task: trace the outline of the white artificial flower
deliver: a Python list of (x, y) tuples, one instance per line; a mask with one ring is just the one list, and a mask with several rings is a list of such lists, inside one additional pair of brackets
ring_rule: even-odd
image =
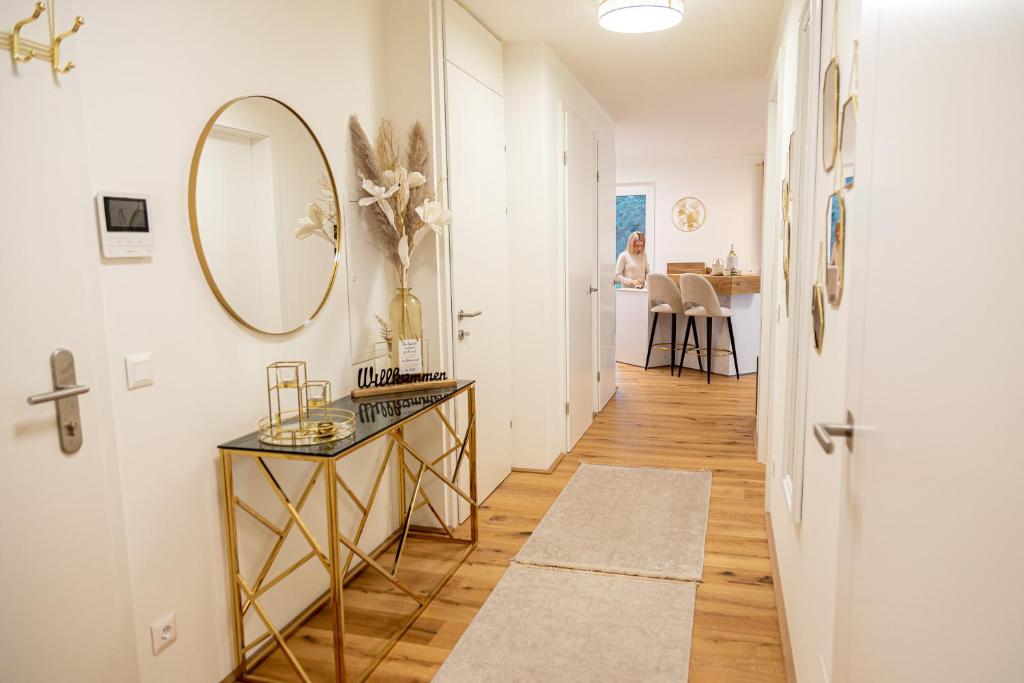
[(416, 213), (424, 224), (436, 233), (441, 235), (446, 225), (448, 225), (451, 219), (451, 213), (441, 202), (427, 199), (420, 207), (416, 208)]
[(297, 239), (302, 240), (307, 238), (312, 235), (318, 236), (333, 244), (334, 240), (331, 236), (334, 227), (333, 222), (325, 217), (323, 210), (320, 205), (314, 202), (307, 205), (306, 210), (306, 216), (299, 219), (298, 225), (294, 230), (294, 235)]
[[(398, 185), (391, 185), (388, 189), (375, 185), (371, 179), (363, 179), (362, 188), (370, 196), (359, 199), (358, 204), (363, 207), (371, 206), (376, 203), (380, 206), (384, 214), (392, 227), (396, 228), (394, 211), (389, 202), (387, 201), (398, 189)], [(390, 172), (385, 172), (385, 175)]]
[(399, 167), (394, 170), (385, 170), (381, 176), (386, 185), (393, 188), (397, 191), (398, 205), (399, 212), (404, 212), (408, 205), (411, 190), (422, 186), (426, 184), (426, 178), (422, 173), (416, 172), (409, 172), (405, 167)]

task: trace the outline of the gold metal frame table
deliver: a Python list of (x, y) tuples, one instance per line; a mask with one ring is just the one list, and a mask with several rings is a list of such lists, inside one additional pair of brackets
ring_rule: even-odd
[[(364, 669), (350, 680), (364, 682), (429, 605), (478, 544), (478, 526), (475, 382), (462, 380), (450, 388), (335, 401), (331, 406), (355, 412), (355, 432), (343, 440), (312, 446), (286, 446), (261, 443), (255, 433), (219, 445), (224, 487), (236, 680), (262, 683), (279, 681), (253, 672), (266, 658), (280, 649), (300, 681), (312, 681), (287, 639), (324, 606), (329, 606), (333, 638), (333, 681), (349, 682), (345, 643), (344, 586), (367, 568), (373, 570), (417, 604)], [(295, 571), (314, 560), (322, 564), (329, 577), (329, 589), (281, 628), (275, 625), (264, 606), (264, 596)], [(397, 577), (401, 559), (409, 538), (421, 538), (466, 546), (453, 565), (427, 593), (416, 590)], [(358, 547), (389, 464), (395, 460), (399, 527), (371, 552)], [(288, 516), (280, 527), (235, 492), (233, 467), (239, 458), (251, 460)], [(388, 443), (368, 498), (361, 500), (337, 470), (338, 462), (383, 437)], [(254, 577), (246, 578), (239, 567), (238, 515), (244, 513), (276, 538)], [(469, 539), (456, 537), (422, 485), (428, 472), (469, 505)], [(405, 427), (412, 421), (432, 413), (438, 417), (452, 445), (433, 457), (425, 457), (405, 439)], [(323, 481), (329, 543), (325, 549), (301, 515), (318, 481)], [(269, 466), (267, 460), (313, 464), (299, 495), (290, 497)], [(271, 576), (270, 572), (291, 532), (301, 535), (309, 549), (303, 556)], [(347, 495), (361, 515), (351, 538), (341, 532), (339, 521), (339, 498)], [(460, 435), (442, 410), (465, 394), (469, 414), (465, 434)], [(412, 514), (427, 507), (440, 527), (413, 527)], [(261, 635), (246, 640), (245, 617), (252, 610), (265, 630)], [(469, 493), (458, 485), (462, 462), (468, 460)], [(390, 570), (377, 560), (394, 546), (395, 552)], [(443, 471), (446, 460), (451, 467), (448, 473)], [(351, 567), (357, 557), (362, 564)]]

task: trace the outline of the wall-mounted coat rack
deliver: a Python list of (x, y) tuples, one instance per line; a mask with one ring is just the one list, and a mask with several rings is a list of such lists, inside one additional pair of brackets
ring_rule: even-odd
[[(24, 63), (37, 59), (49, 62), (53, 71), (64, 75), (76, 67), (72, 60), (62, 64), (60, 56), (60, 46), (65, 39), (78, 32), (85, 22), (84, 17), (76, 16), (70, 30), (56, 35), (55, 28), (55, 8), (52, 0), (49, 9), (45, 2), (36, 2), (33, 13), (15, 24), (11, 32), (0, 31), (0, 49), (9, 50), (12, 59), (19, 63)], [(21, 32), (27, 26), (37, 21), (46, 12), (49, 32), (49, 45), (22, 37)]]

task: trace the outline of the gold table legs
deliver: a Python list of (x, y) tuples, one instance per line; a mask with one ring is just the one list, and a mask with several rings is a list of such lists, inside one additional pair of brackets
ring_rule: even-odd
[[(351, 672), (355, 681), (365, 681), (472, 553), (478, 543), (478, 526), (475, 387), (471, 385), (420, 413), (332, 458), (301, 455), (289, 452), (221, 450), (234, 643), (235, 675), (239, 681), (276, 681), (253, 672), (274, 652), (280, 650), (300, 682), (310, 683), (309, 675), (287, 639), (323, 606), (328, 605), (333, 636), (333, 681), (347, 683)], [(367, 568), (374, 571), (418, 605), (361, 672), (352, 672), (346, 660), (344, 605), (344, 585)], [(260, 601), (286, 578), (315, 558), (325, 569), (329, 578), (329, 589), (282, 628), (275, 625)], [(408, 539), (412, 536), (467, 546), (446, 574), (427, 593), (419, 592), (397, 577)], [(388, 468), (393, 463), (397, 479), (399, 528), (374, 550), (367, 552), (359, 546)], [(264, 480), (288, 516), (280, 527), (235, 493), (233, 462), (240, 457), (254, 461)], [(379, 437), (389, 441), (367, 499), (363, 502), (338, 472), (336, 463)], [(276, 538), (250, 583), (239, 566), (238, 514), (245, 514)], [(428, 474), (470, 505), (470, 539), (457, 538), (422, 485)], [(434, 458), (425, 457), (405, 439), (405, 424), (433, 412), (455, 444)], [(267, 460), (303, 461), (314, 465), (296, 499), (290, 498), (268, 465)], [(323, 483), (327, 522), (326, 537), (334, 541), (322, 545), (301, 515), (318, 481)], [(289, 535), (297, 529), (309, 551), (271, 577), (271, 571)], [(465, 434), (459, 435), (441, 409), (463, 392), (467, 395), (469, 421)], [(351, 538), (341, 532), (339, 516), (341, 495), (348, 498), (360, 513)], [(440, 526), (439, 531), (415, 531), (412, 525), (412, 514), (426, 506)], [(252, 610), (266, 631), (246, 642), (244, 619)], [(457, 485), (463, 460), (469, 460), (469, 493)], [(392, 546), (397, 546), (391, 567), (384, 567), (377, 559)], [(455, 455), (455, 461), (448, 476), (442, 470), (444, 461)], [(352, 567), (357, 557), (361, 565)]]

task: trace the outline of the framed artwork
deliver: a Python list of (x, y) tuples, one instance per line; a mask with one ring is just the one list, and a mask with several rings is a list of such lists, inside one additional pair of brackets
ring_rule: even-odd
[(694, 197), (685, 197), (676, 202), (672, 211), (672, 220), (675, 227), (680, 230), (686, 232), (692, 232), (702, 227), (706, 219), (706, 210), (704, 204), (698, 199)]
[(824, 170), (828, 172), (834, 168), (838, 151), (840, 79), (838, 61), (834, 56), (830, 61), (825, 73), (822, 91), (822, 150)]
[(841, 116), (840, 148), (841, 170), (844, 188), (849, 189), (854, 187), (855, 181), (857, 121), (858, 117), (858, 99), (857, 94), (851, 94), (843, 104)]
[(830, 195), (827, 206), (828, 213), (827, 218), (828, 229), (827, 242), (826, 283), (829, 303), (834, 306), (839, 306), (843, 291), (845, 239), (845, 204), (841, 190)]
[(821, 283), (820, 282), (813, 284), (812, 299), (812, 307), (813, 329), (814, 343), (816, 351), (820, 354), (823, 348), (825, 325), (825, 309), (823, 289)]
[(811, 306), (812, 310), (812, 325), (815, 348), (818, 353), (822, 352), (824, 342), (825, 322), (826, 313), (824, 288), (822, 282), (822, 272), (825, 260), (825, 245), (819, 242), (818, 257), (818, 272), (816, 280), (812, 288)]

